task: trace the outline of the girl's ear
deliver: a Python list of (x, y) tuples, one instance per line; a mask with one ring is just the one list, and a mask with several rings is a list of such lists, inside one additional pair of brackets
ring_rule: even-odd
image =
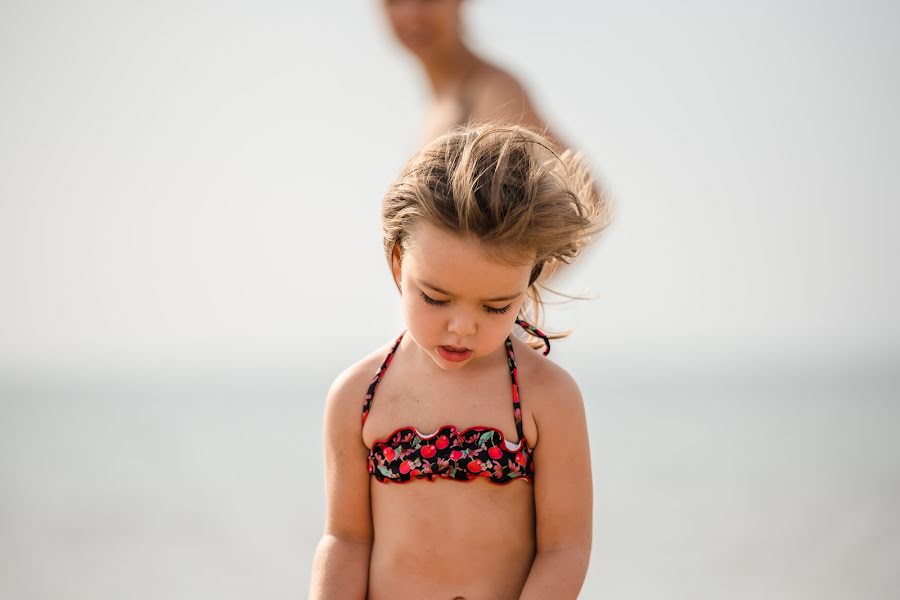
[(396, 244), (392, 249), (391, 262), (391, 268), (395, 283), (399, 290), (401, 289), (402, 273), (402, 255), (400, 245)]

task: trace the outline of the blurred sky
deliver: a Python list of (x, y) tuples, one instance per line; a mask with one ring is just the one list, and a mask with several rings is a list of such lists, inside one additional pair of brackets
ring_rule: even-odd
[[(318, 353), (353, 360), (396, 334), (402, 322), (380, 246), (379, 202), (388, 183), (415, 148), (427, 91), (414, 63), (388, 36), (375, 0), (331, 2), (75, 2), (5, 0), (0, 8), (0, 366), (12, 370), (105, 370), (223, 364), (246, 368), (290, 368)], [(549, 122), (569, 141), (586, 151), (618, 201), (618, 220), (598, 246), (560, 283), (565, 292), (593, 292), (598, 298), (553, 314), (549, 328), (577, 327), (574, 347), (607, 364), (648, 366), (739, 365), (745, 360), (826, 363), (896, 361), (900, 350), (897, 242), (900, 79), (896, 2), (552, 2), (470, 1), (468, 21), (476, 47), (524, 79)]]

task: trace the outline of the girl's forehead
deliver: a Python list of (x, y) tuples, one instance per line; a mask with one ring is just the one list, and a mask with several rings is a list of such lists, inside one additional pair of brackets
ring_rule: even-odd
[(492, 246), (472, 235), (462, 235), (453, 233), (425, 222), (419, 222), (409, 233), (407, 247), (422, 257), (428, 257), (436, 255), (444, 255), (465, 256), (474, 260), (496, 263), (503, 266), (515, 268), (526, 266), (531, 267), (534, 262), (534, 256), (523, 251)]
[(413, 275), (441, 288), (463, 293), (467, 290), (480, 290), (489, 297), (498, 296), (513, 290), (518, 292), (527, 287), (533, 263), (527, 259), (514, 263), (504, 260), (479, 240), (471, 236), (460, 236), (429, 225), (418, 226), (410, 238), (410, 242), (404, 262), (414, 271)]

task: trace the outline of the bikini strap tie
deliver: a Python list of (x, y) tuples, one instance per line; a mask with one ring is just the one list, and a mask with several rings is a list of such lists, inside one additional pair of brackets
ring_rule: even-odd
[(517, 317), (515, 322), (527, 332), (533, 336), (540, 338), (545, 346), (543, 353), (544, 357), (548, 355), (550, 351), (550, 341), (549, 337), (536, 327), (518, 317)]

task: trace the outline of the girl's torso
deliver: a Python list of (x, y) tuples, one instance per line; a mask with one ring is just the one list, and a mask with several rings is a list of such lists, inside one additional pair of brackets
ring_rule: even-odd
[[(525, 478), (508, 480), (505, 484), (494, 483), (485, 477), (472, 477), (470, 481), (457, 481), (438, 476), (432, 481), (416, 478), (406, 482), (382, 481), (372, 475), (370, 489), (374, 535), (369, 574), (369, 598), (416, 597), (441, 598), (517, 598), (529, 573), (535, 550), (533, 484)], [(415, 343), (404, 339), (379, 382), (362, 430), (365, 447), (379, 449), (381, 443), (399, 428), (413, 428), (426, 435), (451, 424), (460, 432), (473, 426), (498, 429), (513, 446), (519, 441), (511, 394), (511, 383), (505, 348), (499, 349), (495, 359), (465, 373), (453, 372), (421, 377), (404, 359), (405, 345)], [(521, 428), (527, 445), (538, 433), (529, 409), (527, 389), (521, 390)], [(544, 359), (519, 340), (512, 340), (521, 375), (521, 365)]]

